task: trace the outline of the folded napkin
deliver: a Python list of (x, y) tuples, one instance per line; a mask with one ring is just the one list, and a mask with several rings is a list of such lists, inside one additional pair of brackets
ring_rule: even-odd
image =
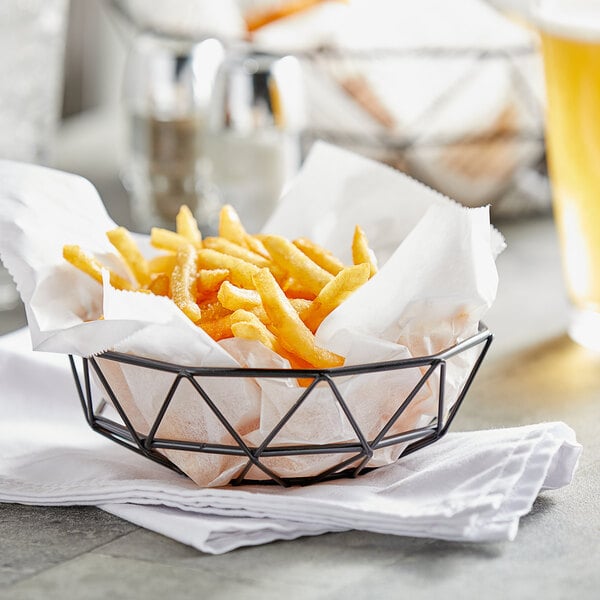
[(549, 423), (509, 429), (449, 434), (438, 442), (387, 467), (383, 467), (358, 478), (287, 489), (271, 486), (200, 489), (192, 482), (93, 433), (83, 418), (65, 356), (32, 352), (26, 329), (0, 338), (0, 501), (42, 505), (95, 505), (132, 522), (210, 553), (223, 553), (237, 547), (349, 529), (451, 540), (494, 541), (515, 539), (520, 517), (528, 512), (540, 491), (565, 486), (571, 481), (581, 449), (572, 430), (563, 423)]

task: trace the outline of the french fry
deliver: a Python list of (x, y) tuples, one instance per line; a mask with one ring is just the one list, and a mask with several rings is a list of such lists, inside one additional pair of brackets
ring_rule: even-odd
[(134, 286), (130, 282), (106, 267), (96, 259), (83, 251), (79, 245), (65, 245), (63, 248), (63, 257), (71, 264), (97, 281), (102, 285), (102, 269), (108, 270), (110, 277), (110, 283), (114, 288), (124, 290), (133, 290)]
[(156, 295), (163, 296), (168, 296), (170, 289), (170, 275), (166, 273), (159, 273), (151, 276), (151, 280), (147, 287), (149, 291)]
[(315, 298), (317, 294), (307, 289), (302, 282), (290, 277), (286, 277), (280, 284), (287, 297), (291, 299), (303, 299), (311, 301)]
[(353, 261), (355, 265), (365, 263), (369, 265), (370, 269), (370, 278), (377, 273), (377, 266), (372, 252), (368, 246), (368, 241), (364, 232), (361, 227), (356, 225), (352, 243), (352, 251)]
[(204, 241), (204, 247), (244, 260), (259, 267), (268, 267), (271, 265), (271, 261), (260, 255), (245, 247), (230, 241), (222, 237), (207, 237)]
[(197, 297), (201, 299), (217, 293), (222, 283), (226, 280), (229, 275), (229, 269), (213, 269), (209, 270), (205, 269), (198, 270), (196, 281), (196, 291)]
[(202, 243), (202, 237), (198, 228), (198, 224), (191, 211), (187, 205), (182, 205), (176, 217), (176, 229), (177, 233), (185, 238), (197, 247), (201, 247)]
[(231, 205), (225, 205), (220, 209), (218, 230), (220, 236), (232, 242), (242, 246), (245, 246), (246, 231), (242, 224), (236, 211)]
[(156, 274), (164, 273), (165, 274), (170, 275), (176, 263), (176, 258), (175, 254), (167, 254), (165, 255), (159, 255), (152, 258), (148, 261), (149, 270), (151, 275)]
[(291, 277), (297, 281), (301, 281), (306, 289), (316, 295), (320, 292), (323, 287), (333, 279), (333, 275), (322, 268), (309, 258), (299, 249), (286, 239), (280, 236), (269, 235), (264, 238), (263, 242), (270, 254), (274, 262), (289, 273)]
[(266, 315), (261, 307), (258, 312), (239, 309), (232, 314), (232, 332), (235, 337), (240, 337), (259, 341), (264, 345), (273, 351), (285, 357), (289, 354), (279, 343), (275, 333), (271, 331), (265, 322), (261, 317), (260, 313), (261, 311)]
[(184, 236), (172, 231), (163, 228), (153, 227), (151, 230), (150, 241), (152, 246), (156, 248), (173, 252), (177, 252), (180, 247), (190, 244), (190, 241)]
[(257, 318), (271, 330), (274, 335), (277, 335), (277, 332), (273, 326), (262, 304), (250, 310)]
[(233, 313), (224, 307), (217, 301), (208, 301), (203, 303), (199, 305), (201, 309), (202, 315), (201, 321), (209, 321), (218, 319), (227, 316)]
[(267, 250), (262, 242), (255, 235), (246, 234), (245, 242), (249, 249), (255, 253), (264, 257), (270, 260), (270, 256)]
[(220, 287), (217, 296), (219, 302), (226, 308), (233, 311), (241, 309), (246, 310), (251, 310), (261, 305), (261, 299), (259, 294), (254, 290), (250, 290), (238, 287), (225, 280)]
[(232, 333), (234, 337), (251, 340), (258, 341), (273, 351), (272, 342), (277, 338), (268, 330), (264, 324), (257, 320), (260, 326), (253, 322), (247, 321), (234, 322), (231, 326)]
[(221, 208), (219, 219), (219, 236), (240, 246), (246, 247), (249, 250), (268, 259), (270, 258), (269, 254), (260, 240), (253, 236), (247, 233), (235, 209), (230, 205), (226, 205)]
[[(277, 336), (277, 331), (271, 322), (262, 304), (248, 310), (251, 312)], [(304, 300), (294, 299), (290, 299), (290, 304), (299, 315), (301, 311), (306, 309), (306, 304), (303, 303), (310, 302)], [(301, 305), (297, 304), (298, 302), (302, 303)]]
[[(255, 314), (244, 310), (237, 310), (231, 317), (231, 330), (234, 336), (239, 338), (258, 341), (277, 354), (288, 360), (291, 368), (298, 369), (312, 369), (313, 366), (296, 355), (286, 350), (279, 342), (277, 338)], [(301, 386), (307, 387), (312, 381), (312, 379), (299, 379), (298, 382)]]
[(265, 5), (258, 5), (260, 8), (248, 11), (244, 16), (247, 31), (251, 33), (273, 22), (306, 10), (316, 4), (324, 0), (292, 0), (291, 2), (277, 3), (273, 6)]
[(231, 313), (222, 317), (210, 320), (201, 320), (196, 324), (200, 327), (211, 337), (216, 341), (233, 337), (233, 334), (231, 328)]
[(261, 269), (253, 277), (254, 284), (261, 297), (263, 306), (273, 326), (277, 331), (281, 345), (288, 351), (295, 354), (315, 367), (320, 368), (328, 368), (340, 366), (345, 362), (342, 357), (316, 346), (313, 334), (304, 324), (268, 269)]
[[(262, 322), (267, 322), (268, 318), (264, 312), (260, 295), (257, 291), (240, 288), (225, 280), (221, 286), (217, 295), (217, 299), (222, 306), (232, 311), (243, 310), (252, 312), (257, 315)], [(311, 301), (303, 299), (290, 299), (291, 304), (299, 315), (310, 307)]]
[(344, 268), (344, 264), (335, 256), (330, 252), (317, 244), (306, 238), (300, 238), (293, 241), (293, 244), (298, 248), (315, 263), (330, 273), (335, 276)]
[(363, 263), (343, 269), (329, 284), (324, 287), (314, 301), (312, 301), (308, 307), (299, 311), (300, 317), (308, 328), (314, 333), (318, 328), (323, 320), (336, 308), (369, 279), (370, 271), (369, 264)]
[(170, 293), (173, 300), (178, 307), (195, 323), (201, 319), (201, 311), (195, 299), (194, 291), (196, 271), (196, 262), (197, 258), (195, 248), (191, 243), (187, 243), (179, 248), (177, 255), (177, 263), (174, 268), (171, 277)]
[(128, 230), (123, 227), (119, 227), (113, 230), (108, 231), (106, 235), (111, 243), (117, 250), (136, 280), (140, 286), (144, 286), (148, 284), (150, 280), (150, 273), (148, 264)]
[(198, 267), (205, 269), (229, 269), (231, 280), (234, 284), (247, 289), (253, 289), (254, 287), (252, 276), (259, 271), (259, 267), (243, 260), (208, 248), (205, 248), (197, 251), (198, 259)]
[(276, 353), (277, 340), (274, 334), (270, 332), (264, 323), (253, 313), (242, 309), (239, 309), (231, 315), (231, 326), (232, 332), (235, 337), (242, 337), (246, 339), (253, 339), (259, 341)]
[(290, 302), (294, 309), (300, 314), (310, 306), (311, 302), (312, 301), (304, 299), (296, 298), (289, 298)]

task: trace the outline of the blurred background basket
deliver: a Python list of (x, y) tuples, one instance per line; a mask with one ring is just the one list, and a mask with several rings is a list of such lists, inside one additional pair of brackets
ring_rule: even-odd
[(511, 217), (547, 211), (551, 205), (546, 173), (544, 138), (544, 104), (538, 47), (533, 43), (518, 46), (441, 48), (430, 46), (351, 52), (324, 49), (301, 57), (309, 101), (309, 118), (303, 141), (308, 149), (316, 139), (323, 139), (397, 168), (467, 206), (491, 205), (493, 216)]
[[(92, 429), (115, 442), (149, 459), (179, 472), (182, 462), (173, 457), (194, 454), (201, 464), (204, 457), (237, 457), (239, 466), (230, 478), (232, 484), (275, 483), (284, 486), (309, 484), (340, 477), (354, 477), (371, 469), (370, 462), (376, 452), (392, 447), (396, 457), (406, 455), (434, 443), (447, 432), (491, 344), (493, 334), (482, 324), (477, 334), (443, 351), (431, 356), (323, 370), (302, 370), (223, 368), (189, 368), (150, 359), (110, 352), (95, 357), (79, 359), (70, 356), (73, 375), (86, 419)], [(288, 379), (292, 377), (302, 378), (306, 387), (298, 387), (298, 398), (282, 415), (258, 445), (250, 445), (245, 438), (245, 432), (237, 430), (233, 421), (223, 411), (222, 403), (207, 391), (207, 381), (229, 379)], [(351, 410), (350, 403), (340, 390), (340, 382), (351, 377), (384, 376), (388, 373), (415, 369), (419, 379), (410, 392), (395, 399), (395, 410), (376, 434), (369, 435), (361, 429), (360, 417)], [(292, 446), (278, 443), (278, 434), (297, 417), (316, 389), (324, 386), (330, 387), (334, 401), (351, 426), (354, 435), (343, 443), (305, 443)], [(159, 403), (154, 419), (143, 432), (134, 426), (135, 411), (117, 391), (111, 380), (110, 368), (115, 362), (140, 371), (141, 377), (151, 377), (148, 371), (159, 372), (169, 378), (168, 391)], [(195, 400), (211, 413), (228, 433), (231, 444), (209, 439), (171, 439), (160, 436), (161, 428), (170, 419), (177, 390), (185, 381), (195, 389)], [(400, 432), (394, 427), (411, 408), (421, 390), (431, 383), (435, 391), (435, 416), (428, 424)], [(307, 458), (314, 457), (325, 465), (312, 475), (304, 477), (290, 477), (280, 472), (281, 460)], [(454, 360), (468, 364), (459, 387), (450, 394), (447, 388), (447, 368)], [(360, 400), (364, 405), (373, 402), (373, 398), (364, 397)]]

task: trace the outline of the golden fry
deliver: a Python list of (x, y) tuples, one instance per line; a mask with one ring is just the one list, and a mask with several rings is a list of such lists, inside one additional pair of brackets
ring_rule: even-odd
[(154, 227), (151, 230), (150, 240), (152, 245), (156, 248), (173, 252), (177, 252), (180, 247), (190, 244), (189, 240), (183, 236), (170, 230)]
[(188, 206), (182, 204), (176, 217), (176, 229), (177, 233), (185, 238), (197, 247), (200, 247), (202, 243), (202, 237), (197, 222)]
[(370, 278), (377, 273), (377, 266), (372, 252), (368, 246), (368, 241), (364, 232), (361, 227), (356, 225), (352, 243), (352, 251), (353, 261), (355, 265), (365, 263), (369, 265), (370, 269)]
[[(232, 313), (231, 320), (232, 324), (231, 326), (234, 336), (239, 337), (243, 337), (246, 339), (256, 339), (274, 351), (277, 344), (276, 337), (269, 331), (264, 323), (252, 312), (240, 309)], [(255, 337), (249, 337), (246, 335), (239, 335), (242, 329), (238, 325), (251, 325), (250, 328), (245, 329), (246, 334), (252, 332)], [(238, 333), (235, 332), (237, 328)]]
[(150, 274), (148, 262), (142, 254), (128, 230), (123, 227), (119, 227), (113, 230), (108, 231), (106, 235), (111, 243), (117, 250), (134, 276), (139, 285), (144, 286), (148, 284), (150, 280)]
[(263, 323), (276, 335), (277, 333), (270, 320), (264, 308), (261, 303), (261, 305), (254, 308), (249, 312), (251, 312), (256, 315), (257, 318)]
[(196, 262), (197, 258), (195, 248), (190, 242), (185, 245), (180, 247), (177, 253), (177, 263), (174, 268), (171, 277), (170, 293), (173, 300), (178, 307), (195, 323), (201, 319), (201, 311), (195, 300), (194, 290), (196, 273)]
[(176, 258), (175, 254), (168, 254), (152, 257), (148, 262), (150, 274), (158, 274), (162, 273), (165, 274), (170, 275), (176, 263)]
[(198, 267), (206, 269), (229, 269), (231, 280), (234, 284), (247, 289), (253, 289), (254, 286), (252, 276), (259, 271), (259, 267), (243, 260), (217, 251), (205, 248), (198, 251)]
[(151, 280), (147, 287), (148, 291), (149, 291), (156, 295), (163, 296), (168, 296), (170, 289), (170, 275), (166, 273), (159, 273), (151, 276)]
[(342, 357), (316, 346), (313, 334), (304, 324), (268, 269), (261, 269), (253, 278), (254, 284), (261, 297), (263, 306), (272, 324), (279, 336), (279, 341), (286, 350), (295, 354), (317, 368), (328, 368), (340, 366), (345, 362)]
[(197, 272), (196, 287), (196, 292), (198, 297), (201, 298), (217, 293), (222, 283), (226, 280), (229, 275), (229, 270), (225, 269), (212, 269), (210, 270), (202, 269)]
[(262, 242), (255, 236), (246, 233), (245, 240), (246, 246), (252, 251), (257, 254), (269, 260), (270, 260), (270, 256), (267, 250)]
[[(262, 306), (262, 301), (260, 295), (257, 291), (240, 288), (225, 280), (221, 286), (218, 293), (217, 298), (220, 304), (224, 307), (232, 311), (237, 311), (242, 310), (251, 312), (257, 316), (263, 323), (267, 323), (269, 320)], [(290, 299), (291, 304), (299, 315), (310, 307), (311, 301), (302, 299)]]
[(110, 276), (110, 283), (114, 288), (124, 290), (133, 290), (134, 286), (128, 281), (103, 265), (95, 258), (87, 254), (77, 245), (65, 245), (63, 248), (63, 256), (67, 261), (80, 270), (90, 276), (102, 285), (102, 270), (107, 269)]
[(257, 322), (245, 321), (235, 322), (231, 324), (231, 330), (234, 337), (245, 339), (258, 341), (275, 353), (274, 344), (276, 337), (268, 330), (264, 324), (257, 319)]
[[(242, 310), (238, 310), (231, 316), (231, 330), (234, 336), (240, 338), (258, 341), (277, 354), (286, 359), (290, 364), (291, 368), (298, 369), (312, 369), (313, 366), (296, 355), (286, 350), (279, 342), (276, 336), (268, 329), (266, 325), (257, 318), (255, 314)], [(303, 386), (309, 385), (313, 379), (300, 379), (299, 384)]]
[(235, 209), (230, 205), (224, 205), (220, 210), (218, 231), (220, 236), (238, 245), (245, 246), (245, 239), (247, 234)]
[(298, 298), (290, 298), (290, 303), (299, 315), (311, 305), (311, 301), (309, 300)]
[(231, 320), (232, 320), (231, 329), (234, 336), (246, 339), (255, 340), (260, 342), (274, 352), (285, 358), (290, 354), (280, 345), (276, 337), (260, 319), (257, 315), (251, 312), (240, 309), (233, 313)]
[(323, 0), (295, 0), (283, 3), (267, 4), (259, 4), (256, 8), (248, 10), (244, 16), (244, 19), (247, 31), (251, 34), (255, 32), (259, 29), (277, 21), (305, 11)]
[(200, 320), (197, 324), (211, 337), (216, 341), (233, 337), (233, 334), (231, 328), (231, 314), (212, 320)]
[(224, 205), (220, 211), (219, 226), (219, 236), (231, 242), (243, 247), (267, 259), (271, 257), (260, 240), (253, 236), (247, 233), (235, 209), (230, 205)]
[(230, 315), (232, 311), (229, 310), (224, 307), (217, 301), (210, 301), (208, 302), (203, 302), (200, 306), (202, 314), (201, 321), (209, 321), (219, 319), (226, 316)]
[(298, 248), (315, 263), (330, 273), (335, 276), (344, 268), (344, 264), (330, 252), (317, 244), (306, 238), (301, 238), (294, 240), (293, 244)]
[(259, 294), (255, 290), (251, 290), (238, 287), (225, 280), (220, 287), (217, 296), (220, 303), (229, 310), (235, 311), (240, 309), (247, 310), (251, 310), (261, 305), (261, 299)]
[(280, 236), (269, 235), (265, 237), (263, 242), (270, 254), (274, 262), (283, 269), (287, 271), (294, 280), (301, 282), (306, 289), (316, 295), (320, 292), (323, 287), (333, 279), (333, 275), (322, 268), (305, 255), (303, 252), (286, 239)]
[(302, 282), (290, 277), (283, 279), (280, 285), (289, 299), (304, 299), (310, 301), (314, 299), (317, 294), (305, 288)]
[(300, 309), (300, 317), (309, 329), (314, 333), (318, 328), (323, 320), (336, 308), (369, 279), (370, 271), (369, 264), (363, 263), (343, 269), (329, 284), (324, 287), (312, 303), (305, 309)]
[(244, 260), (259, 267), (270, 267), (271, 261), (245, 247), (230, 241), (222, 237), (209, 237), (204, 240), (204, 247)]

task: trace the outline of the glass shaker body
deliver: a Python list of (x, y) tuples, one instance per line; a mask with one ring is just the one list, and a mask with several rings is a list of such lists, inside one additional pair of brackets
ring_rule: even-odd
[(297, 171), (300, 163), (300, 130), (304, 120), (304, 100), (300, 64), (291, 56), (281, 57), (245, 50), (234, 50), (222, 64), (217, 74), (209, 114), (208, 128), (204, 139), (205, 155), (210, 162), (210, 180), (218, 191), (222, 203), (233, 204), (249, 231), (259, 231), (274, 209), (286, 184)]
[(144, 34), (135, 39), (130, 52), (125, 72), (124, 98), (128, 135), (128, 152), (123, 180), (131, 196), (132, 214), (136, 228), (146, 232), (153, 226), (173, 227), (179, 207), (183, 204), (188, 205), (202, 226), (212, 226), (218, 210), (218, 199), (207, 184), (205, 173), (206, 165), (202, 150), (208, 104), (210, 100), (215, 74), (223, 57), (223, 47), (216, 39), (207, 39), (197, 43), (175, 41)]

